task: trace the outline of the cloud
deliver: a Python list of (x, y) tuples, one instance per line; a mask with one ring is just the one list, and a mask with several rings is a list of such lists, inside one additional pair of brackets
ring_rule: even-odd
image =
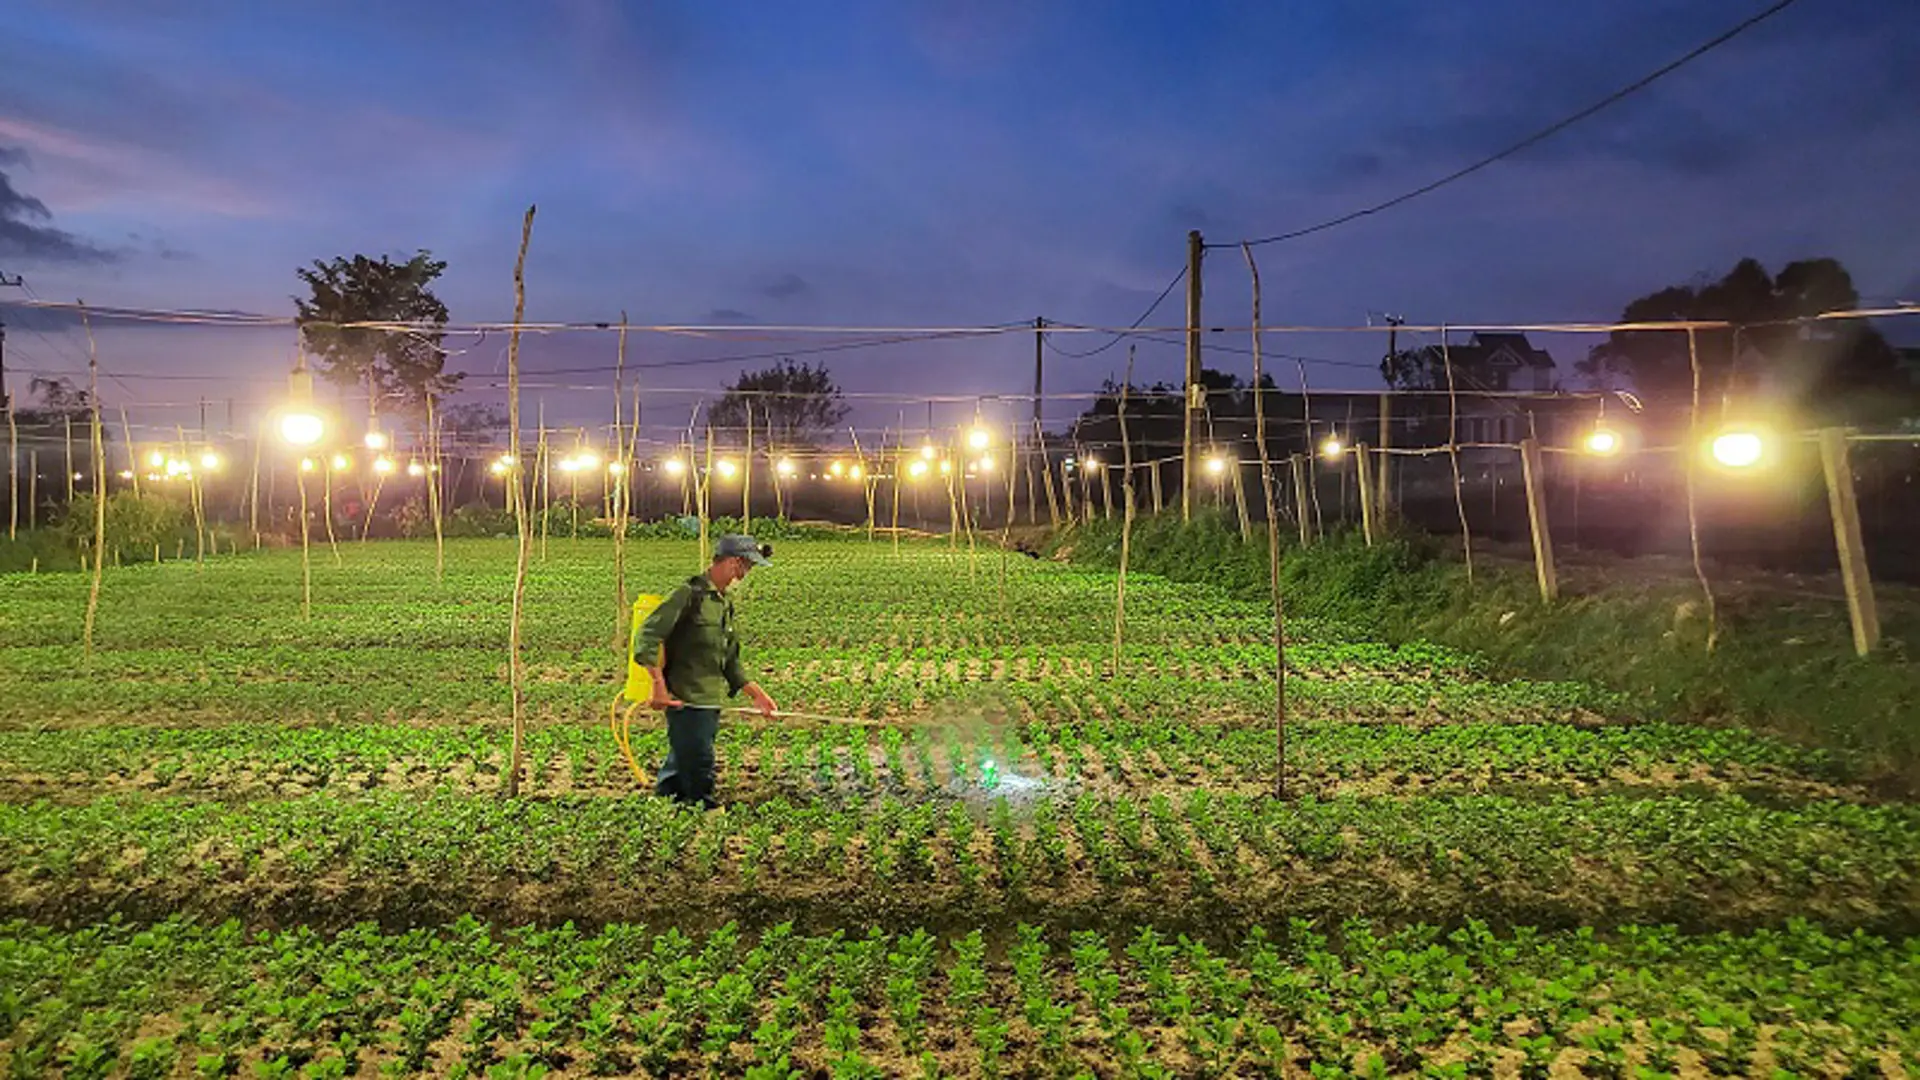
[(708, 311), (702, 320), (709, 324), (749, 324), (757, 321), (754, 316), (746, 312), (731, 308), (716, 308)]
[[(52, 213), (42, 201), (16, 189), (8, 173), (0, 170), (0, 257), (26, 262), (57, 263), (98, 263), (116, 261), (119, 256), (52, 225)], [(27, 162), (25, 151), (15, 148), (0, 148), (0, 165), (23, 165)]]
[(783, 300), (791, 299), (811, 291), (810, 283), (796, 274), (790, 272), (783, 274), (760, 288), (762, 294), (771, 298)]

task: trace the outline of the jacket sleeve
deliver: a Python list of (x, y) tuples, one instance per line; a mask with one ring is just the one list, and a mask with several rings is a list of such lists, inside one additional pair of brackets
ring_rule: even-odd
[(645, 667), (650, 665), (658, 649), (672, 633), (691, 599), (692, 589), (685, 584), (675, 589), (646, 619), (635, 643), (634, 659)]

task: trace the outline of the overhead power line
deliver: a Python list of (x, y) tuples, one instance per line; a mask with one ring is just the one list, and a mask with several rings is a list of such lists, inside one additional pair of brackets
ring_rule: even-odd
[[(1550, 125), (1491, 155), (1429, 183), (1379, 203), (1295, 230), (1243, 242), (1252, 245), (1262, 245), (1290, 240), (1325, 231), (1392, 208), (1451, 184), (1531, 147), (1623, 100), (1788, 8), (1799, 0), (1777, 0), (1774, 3), (1683, 55), (1586, 107)], [(1242, 241), (1229, 244), (1210, 244), (1209, 247), (1239, 247)]]
[[(1137, 330), (1153, 313), (1174, 289), (1186, 276), (1187, 268), (1183, 265), (1150, 305), (1128, 326), (1127, 331)], [(1071, 351), (1061, 349), (1043, 335), (1042, 339), (1049, 349), (1065, 357), (1076, 359), (1081, 359), (1093, 356), (1112, 348), (1127, 336), (1125, 332), (1114, 333), (1113, 339), (1093, 349), (1082, 351)]]

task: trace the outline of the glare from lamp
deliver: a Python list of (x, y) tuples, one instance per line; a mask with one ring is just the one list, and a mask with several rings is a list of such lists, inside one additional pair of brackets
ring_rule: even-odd
[(738, 466), (731, 459), (723, 459), (716, 463), (716, 468), (722, 477), (731, 478), (737, 474), (738, 470)]
[(377, 451), (386, 449), (390, 443), (387, 435), (378, 429), (369, 429), (364, 436), (364, 444), (366, 448)]
[(581, 466), (575, 457), (568, 457), (561, 460), (558, 464), (562, 472), (571, 473), (577, 470)]
[(502, 461), (496, 460), (490, 464), (489, 471), (496, 476), (502, 476), (507, 472), (507, 467)]
[(133, 470), (122, 470), (119, 474), (120, 478), (126, 480), (131, 480), (134, 476)]
[(1214, 455), (1207, 458), (1205, 463), (1207, 471), (1211, 474), (1217, 476), (1222, 475), (1226, 468), (1226, 462), (1224, 458), (1218, 455)]
[(626, 465), (622, 462), (618, 461), (608, 462), (606, 467), (607, 471), (610, 475), (618, 476), (623, 475), (626, 471)]
[(390, 474), (394, 468), (394, 462), (390, 459), (384, 456), (380, 456), (374, 460), (372, 467), (376, 473), (383, 475)]
[(1088, 469), (1097, 469), (1101, 468), (1101, 462), (1097, 457), (1089, 456), (1084, 461), (1084, 467)]
[(831, 476), (839, 477), (845, 474), (845, 467), (843, 463), (836, 460), (830, 464), (828, 471)]
[(989, 472), (993, 471), (994, 465), (994, 458), (989, 454), (983, 454), (980, 458), (977, 464), (978, 470), (982, 472)]
[(1584, 447), (1588, 453), (1598, 456), (1611, 456), (1617, 453), (1621, 447), (1620, 435), (1605, 428), (1597, 428), (1586, 436)]
[(151, 453), (148, 458), (148, 463), (151, 468), (156, 469), (163, 468), (166, 460), (165, 455), (160, 451), (156, 450)]
[(416, 461), (411, 461), (407, 467), (407, 473), (410, 477), (417, 478), (423, 477), (426, 473), (426, 468), (420, 463)]
[(578, 469), (591, 471), (598, 468), (602, 464), (596, 452), (586, 450), (576, 454), (573, 459)]
[(970, 432), (968, 438), (969, 446), (976, 450), (984, 450), (991, 444), (991, 435), (987, 430), (981, 427), (975, 427)]
[(776, 469), (779, 476), (787, 478), (793, 477), (796, 473), (796, 467), (793, 461), (789, 458), (782, 458), (777, 462)]
[(917, 479), (924, 477), (928, 470), (928, 463), (924, 460), (917, 460), (910, 463), (907, 470), (910, 478)]
[(217, 453), (210, 450), (201, 455), (200, 461), (201, 467), (208, 471), (214, 471), (219, 469), (222, 463), (221, 459)]
[(1344, 444), (1338, 436), (1329, 436), (1321, 445), (1320, 449), (1322, 456), (1329, 460), (1338, 460), (1346, 450)]
[(930, 461), (934, 460), (937, 455), (937, 450), (930, 442), (922, 446), (920, 450), (920, 455), (923, 460)]
[(1732, 429), (1718, 434), (1712, 441), (1710, 448), (1713, 459), (1722, 466), (1734, 469), (1746, 469), (1760, 464), (1766, 453), (1766, 441), (1759, 432), (1749, 429)]
[(664, 460), (662, 467), (667, 474), (674, 476), (680, 476), (684, 474), (686, 467), (685, 463), (682, 459), (675, 457)]
[(949, 460), (941, 460), (939, 463), (939, 471), (941, 475), (950, 475), (952, 471), (952, 462)]
[(849, 471), (849, 478), (857, 481), (862, 479), (864, 475), (864, 470), (861, 465), (855, 464)]
[(316, 466), (314, 459), (309, 457), (303, 457), (298, 464), (302, 472), (311, 472), (315, 470)]
[(280, 434), (287, 443), (297, 446), (309, 446), (319, 442), (324, 433), (324, 422), (318, 415), (308, 412), (289, 412), (282, 417), (280, 423)]

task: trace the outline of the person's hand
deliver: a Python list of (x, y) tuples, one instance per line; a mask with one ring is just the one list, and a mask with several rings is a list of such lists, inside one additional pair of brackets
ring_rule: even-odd
[(763, 690), (756, 685), (750, 685), (746, 689), (762, 716), (770, 719), (774, 717), (777, 711), (777, 706), (774, 700)]
[(670, 708), (680, 708), (685, 703), (669, 694), (663, 683), (655, 682), (649, 702), (650, 707), (657, 711), (664, 711)]

